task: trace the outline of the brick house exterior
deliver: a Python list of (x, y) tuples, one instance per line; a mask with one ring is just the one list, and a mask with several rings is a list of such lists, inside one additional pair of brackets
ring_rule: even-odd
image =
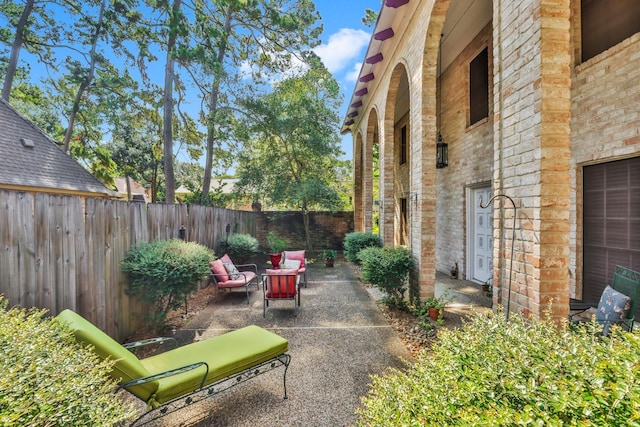
[[(494, 284), (494, 301), (533, 316), (541, 316), (552, 299), (554, 319), (567, 318), (569, 298), (599, 295), (616, 263), (640, 270), (640, 4), (633, 0), (521, 0), (384, 0), (342, 130), (352, 134), (354, 143), (354, 224), (357, 231), (372, 230), (374, 199), (379, 201), (379, 230), (386, 244), (409, 246), (418, 263), (412, 278), (422, 298), (434, 294), (436, 270), (446, 272), (457, 263), (460, 277), (480, 283), (487, 280)], [(436, 168), (436, 142), (439, 132), (448, 146), (448, 166)], [(379, 146), (379, 194), (373, 194), (373, 146)], [(489, 207), (480, 207), (493, 196), (497, 196)]]

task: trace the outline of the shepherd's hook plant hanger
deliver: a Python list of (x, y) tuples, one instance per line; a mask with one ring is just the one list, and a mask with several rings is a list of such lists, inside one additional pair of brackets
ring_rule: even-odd
[(506, 195), (502, 194), (496, 194), (485, 204), (482, 203), (482, 199), (480, 199), (480, 207), (483, 209), (487, 208), (497, 198), (503, 198), (507, 199), (511, 202), (514, 212), (513, 218), (512, 233), (512, 244), (511, 251), (509, 272), (508, 289), (508, 293), (506, 311), (506, 319), (508, 322), (510, 311), (511, 291), (512, 283), (513, 267), (513, 263), (515, 248), (515, 232), (517, 213), (517, 209), (515, 204), (512, 198)]

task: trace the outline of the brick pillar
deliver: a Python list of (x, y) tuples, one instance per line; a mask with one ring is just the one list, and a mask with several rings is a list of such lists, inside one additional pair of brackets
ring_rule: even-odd
[[(568, 273), (570, 233), (570, 125), (571, 111), (570, 0), (525, 0), (518, 2), (494, 0), (494, 16), (500, 16), (498, 22), (494, 20), (495, 106), (495, 159), (494, 192), (505, 194), (513, 198), (518, 208), (516, 223), (515, 261), (511, 277), (512, 283), (511, 310), (542, 317), (549, 301), (554, 299), (552, 315), (556, 321), (568, 315), (569, 283)], [(506, 291), (510, 270), (512, 212), (508, 204), (495, 203), (494, 277), (502, 277), (501, 295), (495, 295), (499, 303), (506, 304)]]
[(373, 189), (373, 148), (374, 144), (379, 144), (378, 117), (376, 110), (372, 109), (370, 112), (366, 136), (364, 141), (363, 154), (363, 189), (364, 227), (364, 231), (371, 232), (373, 228), (373, 200), (374, 196)]
[(355, 136), (354, 149), (354, 183), (353, 192), (354, 222), (355, 230), (359, 232), (364, 231), (364, 217), (363, 194), (363, 140), (362, 135), (359, 131)]

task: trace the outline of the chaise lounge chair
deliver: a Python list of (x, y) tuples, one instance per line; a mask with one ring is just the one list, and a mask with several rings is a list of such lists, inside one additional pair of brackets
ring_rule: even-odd
[[(135, 420), (132, 425), (145, 418), (146, 422), (160, 417), (241, 383), (262, 373), (281, 366), (285, 367), (283, 379), (285, 400), (287, 398), (286, 385), (286, 375), (290, 359), (287, 340), (258, 326), (252, 325), (208, 339), (189, 344), (140, 360), (124, 346), (118, 343), (80, 315), (68, 309), (56, 316), (61, 321), (66, 322), (73, 331), (77, 340), (93, 347), (98, 356), (116, 361), (110, 376), (123, 388), (146, 403), (148, 411)], [(159, 338), (129, 345), (134, 347), (144, 344), (161, 342), (166, 339)]]

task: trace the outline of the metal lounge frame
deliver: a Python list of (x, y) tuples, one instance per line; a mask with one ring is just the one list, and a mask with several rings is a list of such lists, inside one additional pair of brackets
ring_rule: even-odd
[[(148, 424), (163, 417), (223, 392), (260, 375), (283, 366), (285, 367), (283, 377), (284, 399), (288, 399), (286, 384), (286, 376), (291, 359), (289, 354), (285, 353), (268, 360), (206, 386), (203, 385), (210, 369), (205, 361), (188, 365), (169, 371), (120, 384), (116, 392), (123, 390), (128, 392), (127, 388), (179, 374), (204, 366), (206, 370), (199, 389), (154, 407), (149, 405), (146, 411), (133, 421), (130, 426), (136, 425), (140, 426)], [(177, 347), (177, 341), (172, 337), (160, 337), (124, 344), (123, 347), (132, 350), (143, 346), (171, 342)]]

